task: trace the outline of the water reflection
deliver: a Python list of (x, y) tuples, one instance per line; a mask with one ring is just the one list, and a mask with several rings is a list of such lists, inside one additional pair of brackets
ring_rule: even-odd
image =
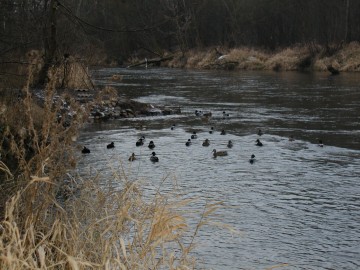
[[(206, 200), (223, 201), (230, 206), (220, 210), (218, 219), (227, 222), (243, 233), (241, 237), (232, 235), (227, 231), (209, 227), (200, 232), (197, 255), (204, 260), (204, 265), (213, 269), (264, 269), (275, 265), (288, 264), (284, 269), (358, 269), (360, 265), (360, 230), (359, 221), (360, 207), (358, 177), (360, 170), (359, 122), (358, 117), (360, 110), (358, 80), (350, 74), (330, 79), (323, 74), (278, 73), (254, 72), (235, 73), (157, 69), (153, 70), (117, 70), (105, 69), (97, 72), (97, 84), (107, 83), (107, 77), (115, 73), (124, 74), (124, 80), (115, 84), (120, 93), (140, 101), (181, 106), (183, 114), (173, 116), (118, 120), (89, 125), (82, 134), (81, 143), (92, 146), (91, 155), (82, 156), (80, 168), (99, 171), (106, 182), (111, 180), (110, 163), (114, 167), (124, 169), (130, 179), (140, 179), (147, 194), (153, 194), (161, 185), (161, 190), (171, 190), (175, 181), (180, 193), (201, 198), (191, 207), (202, 208)], [(154, 141), (159, 162), (153, 164), (149, 159), (152, 151), (146, 146), (150, 140)], [(212, 111), (213, 117), (207, 120), (194, 115), (195, 110)], [(228, 150), (228, 156), (213, 159), (211, 150)], [(194, 130), (198, 136), (189, 148), (184, 145)], [(135, 143), (142, 134), (147, 140), (143, 147), (136, 147)], [(132, 152), (139, 156), (138, 160), (129, 163), (127, 159)], [(317, 147), (318, 137), (325, 141), (325, 147)], [(252, 153), (257, 157), (254, 165), (248, 162)], [(203, 147), (202, 143), (207, 137), (210, 141), (210, 147)], [(263, 147), (256, 147), (255, 142), (259, 137), (263, 143)], [(115, 149), (107, 149), (106, 145), (113, 140)], [(226, 146), (229, 139), (235, 144), (230, 150)], [(256, 133), (260, 127), (265, 133), (260, 137)], [(227, 130), (227, 136), (219, 135), (222, 129)], [(229, 117), (223, 118), (223, 111), (229, 112)], [(295, 141), (289, 141), (289, 135), (294, 135)], [(210, 127), (214, 127), (214, 133), (209, 133)], [(112, 183), (115, 188), (119, 183)]]

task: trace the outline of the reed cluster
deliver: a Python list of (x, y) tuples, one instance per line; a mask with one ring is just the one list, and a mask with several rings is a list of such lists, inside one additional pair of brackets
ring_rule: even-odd
[(123, 172), (114, 171), (112, 176), (118, 184), (116, 188), (112, 186), (105, 186), (97, 174), (81, 177), (75, 173), (78, 151), (74, 143), (80, 129), (88, 114), (86, 107), (80, 106), (69, 96), (57, 96), (56, 87), (62, 69), (51, 69), (49, 76), (50, 80), (43, 92), (43, 100), (36, 100), (30, 90), (33, 71), (29, 70), (30, 75), (24, 88), (14, 97), (13, 92), (2, 91), (6, 97), (0, 103), (0, 134), (1, 142), (0, 179), (0, 212), (0, 269), (194, 269), (197, 261), (190, 254), (194, 246), (194, 240), (200, 228), (209, 223), (209, 218), (220, 204), (206, 205), (190, 232), (188, 223), (189, 211), (182, 211), (191, 200), (186, 200), (173, 194), (163, 194), (158, 190), (152, 198), (145, 198), (138, 181), (130, 181)]

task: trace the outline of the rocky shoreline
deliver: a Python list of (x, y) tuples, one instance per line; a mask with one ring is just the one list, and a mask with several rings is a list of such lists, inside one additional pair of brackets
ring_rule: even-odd
[(102, 102), (99, 104), (94, 104), (90, 111), (90, 116), (97, 120), (103, 120), (125, 118), (143, 117), (152, 116), (163, 116), (177, 114), (181, 114), (181, 110), (180, 107), (165, 106), (161, 106), (144, 103), (128, 99), (119, 98), (119, 99), (107, 102)]
[(162, 106), (149, 104), (136, 101), (127, 98), (121, 97), (109, 97), (105, 95), (102, 99), (95, 98), (96, 94), (97, 94), (95, 90), (75, 90), (72, 92), (76, 93), (75, 98), (79, 103), (84, 104), (90, 104), (90, 117), (97, 120), (103, 120), (125, 118), (143, 117), (150, 116), (161, 116), (177, 114), (181, 114), (181, 110), (180, 107), (168, 106)]

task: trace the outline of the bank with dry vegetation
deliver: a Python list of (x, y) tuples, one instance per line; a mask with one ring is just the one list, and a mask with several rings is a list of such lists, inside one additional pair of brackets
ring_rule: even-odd
[(341, 72), (356, 72), (360, 71), (360, 45), (357, 41), (347, 44), (323, 46), (312, 44), (295, 46), (270, 52), (265, 50), (250, 48), (246, 47), (234, 48), (214, 47), (203, 50), (196, 49), (181, 53), (174, 54), (172, 60), (163, 62), (162, 65), (167, 67), (178, 68), (203, 69), (238, 70), (263, 70), (286, 71), (327, 71), (329, 66), (331, 66)]

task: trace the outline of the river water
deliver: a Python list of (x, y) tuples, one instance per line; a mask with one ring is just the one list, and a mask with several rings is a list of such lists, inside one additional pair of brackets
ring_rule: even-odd
[[(200, 260), (200, 266), (213, 269), (267, 269), (273, 267), (284, 269), (360, 269), (360, 78), (358, 74), (342, 74), (338, 76), (329, 76), (325, 73), (299, 73), (194, 71), (171, 69), (99, 69), (94, 73), (95, 83), (99, 86), (109, 85), (116, 88), (121, 96), (156, 105), (181, 106), (182, 113), (177, 115), (115, 120), (87, 125), (78, 141), (92, 149), (91, 155), (82, 156), (80, 165), (83, 169), (104, 173), (107, 182), (112, 181), (108, 171), (110, 162), (125, 170), (129, 179), (140, 179), (144, 189), (149, 195), (160, 187), (161, 193), (171, 190), (175, 182), (180, 194), (187, 198), (198, 197), (191, 207), (202, 210), (206, 202), (225, 202), (214, 221), (221, 221), (240, 231), (240, 235), (212, 226), (205, 226), (196, 238), (197, 248), (195, 254)], [(212, 158), (212, 149), (229, 151), (227, 156)], [(189, 148), (184, 145), (195, 130), (198, 136)], [(135, 143), (141, 135), (147, 137), (144, 146), (136, 148)], [(160, 161), (156, 163), (149, 162), (151, 151), (156, 151)], [(195, 115), (195, 110), (212, 113), (211, 119)], [(115, 83), (110, 79), (113, 74), (123, 74), (123, 80)], [(127, 160), (132, 151), (141, 157), (132, 163)], [(152, 139), (156, 146), (154, 150), (148, 149), (147, 144)], [(202, 143), (208, 137), (211, 146), (203, 148)], [(105, 147), (112, 140), (116, 147), (110, 150)], [(229, 150), (226, 145), (228, 140), (232, 140), (234, 146)], [(257, 160), (250, 165), (249, 158), (253, 153)], [(254, 145), (257, 138), (263, 143), (262, 147)], [(323, 140), (324, 147), (318, 146), (318, 140)], [(227, 135), (220, 135), (220, 130), (225, 130)], [(257, 134), (259, 128), (263, 133), (262, 137)], [(208, 133), (212, 126), (215, 132)], [(289, 141), (291, 135), (295, 140)]]

